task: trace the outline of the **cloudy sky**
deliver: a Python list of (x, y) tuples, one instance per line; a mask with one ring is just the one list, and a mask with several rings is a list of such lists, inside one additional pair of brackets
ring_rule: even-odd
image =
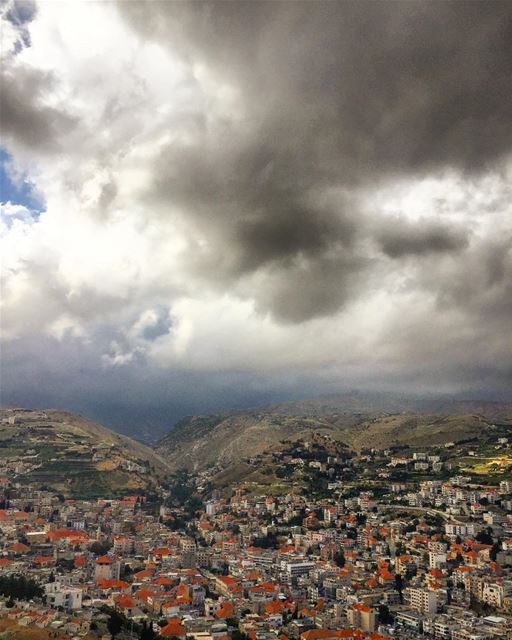
[(479, 393), (504, 398), (512, 388), (512, 12), (511, 2), (325, 2), (142, 2), (8, 2), (2, 4), (1, 178), (2, 288), (2, 403), (63, 407), (83, 411), (112, 425), (157, 430), (185, 414), (355, 388)]

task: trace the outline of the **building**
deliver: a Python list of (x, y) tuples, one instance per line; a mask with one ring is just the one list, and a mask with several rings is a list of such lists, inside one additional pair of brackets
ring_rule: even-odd
[(423, 588), (417, 588), (411, 587), (406, 590), (406, 597), (408, 600), (411, 607), (419, 612), (428, 613), (436, 613), (438, 608), (438, 597), (436, 592)]
[(57, 582), (46, 583), (44, 587), (46, 598), (46, 603), (53, 608), (61, 607), (67, 610), (77, 610), (82, 608), (82, 590), (78, 588), (74, 588)]
[(285, 571), (292, 582), (296, 581), (298, 577), (309, 573), (315, 566), (314, 562), (303, 561), (301, 562), (287, 562), (285, 565)]
[(377, 624), (377, 615), (374, 609), (368, 606), (358, 603), (357, 603), (348, 608), (347, 613), (347, 620), (350, 625), (365, 632), (374, 632)]
[(120, 563), (118, 559), (113, 556), (105, 555), (100, 557), (96, 560), (95, 569), (95, 579), (97, 583), (104, 580), (119, 580), (120, 574)]

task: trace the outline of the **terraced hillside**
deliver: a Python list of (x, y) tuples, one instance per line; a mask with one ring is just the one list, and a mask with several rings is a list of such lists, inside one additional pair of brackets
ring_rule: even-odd
[(14, 475), (17, 482), (36, 482), (42, 486), (49, 486), (67, 496), (91, 496), (118, 495), (152, 487), (166, 471), (166, 463), (150, 448), (127, 437), (115, 433), (87, 419), (68, 412), (52, 410), (0, 409), (0, 471)]

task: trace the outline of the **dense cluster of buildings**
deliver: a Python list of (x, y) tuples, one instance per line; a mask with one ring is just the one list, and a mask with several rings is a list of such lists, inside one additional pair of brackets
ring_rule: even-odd
[[(50, 630), (64, 637), (96, 637), (108, 611), (118, 611), (129, 625), (150, 624), (158, 636), (184, 639), (320, 640), (430, 637), (451, 640), (488, 640), (512, 637), (512, 524), (511, 483), (505, 480), (495, 486), (473, 485), (467, 476), (454, 475), (448, 479), (389, 481), (385, 488), (374, 479), (361, 489), (330, 476), (325, 496), (312, 498), (307, 492), (293, 491), (272, 495), (240, 485), (223, 492), (210, 488), (202, 494), (203, 506), (192, 512), (175, 504), (164, 489), (160, 500), (148, 502), (144, 496), (128, 496), (118, 499), (70, 500), (46, 491), (3, 481), (4, 498), (0, 512), (0, 582), (10, 576), (22, 576), (41, 585), (44, 595), (29, 601), (4, 595), (0, 600), (0, 617), (15, 621), (17, 625)], [(208, 486), (207, 474), (200, 478), (201, 486)], [(127, 626), (124, 637), (134, 637)], [(431, 465), (442, 461), (425, 459)]]

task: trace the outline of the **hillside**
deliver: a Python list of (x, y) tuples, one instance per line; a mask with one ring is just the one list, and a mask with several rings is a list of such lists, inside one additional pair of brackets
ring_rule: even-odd
[(156, 450), (172, 468), (185, 467), (198, 470), (217, 465), (222, 468), (237, 465), (262, 452), (278, 448), (283, 441), (306, 439), (313, 433), (325, 435), (344, 443), (356, 452), (364, 448), (384, 449), (396, 445), (422, 447), (478, 437), (492, 422), (478, 415), (455, 414), (450, 416), (414, 414), (345, 414), (293, 416), (274, 411), (264, 413), (242, 412), (227, 416), (219, 415), (186, 418), (180, 422), (156, 446)]
[(396, 414), (383, 416), (360, 423), (357, 427), (344, 430), (344, 440), (356, 451), (370, 447), (377, 449), (383, 449), (393, 446), (402, 445), (419, 448), (444, 444), (477, 437), (490, 426), (491, 422), (481, 416), (471, 415), (459, 415), (439, 416), (427, 415)]
[[(291, 416), (282, 416), (263, 413), (242, 412), (227, 416), (205, 416), (185, 418), (174, 427), (169, 434), (157, 443), (156, 450), (172, 468), (183, 466), (193, 469), (200, 469), (219, 464), (224, 467), (276, 446), (282, 440), (302, 438), (314, 431), (329, 434), (336, 438), (337, 429), (327, 419)], [(356, 426), (358, 419), (354, 417), (346, 417), (343, 423), (347, 426)]]
[(43, 486), (49, 486), (67, 496), (93, 497), (101, 495), (117, 495), (152, 487), (156, 479), (166, 471), (166, 465), (156, 453), (148, 447), (129, 438), (115, 433), (83, 417), (68, 412), (54, 410), (0, 409), (0, 466), (15, 471), (17, 481), (23, 483), (36, 482)]

